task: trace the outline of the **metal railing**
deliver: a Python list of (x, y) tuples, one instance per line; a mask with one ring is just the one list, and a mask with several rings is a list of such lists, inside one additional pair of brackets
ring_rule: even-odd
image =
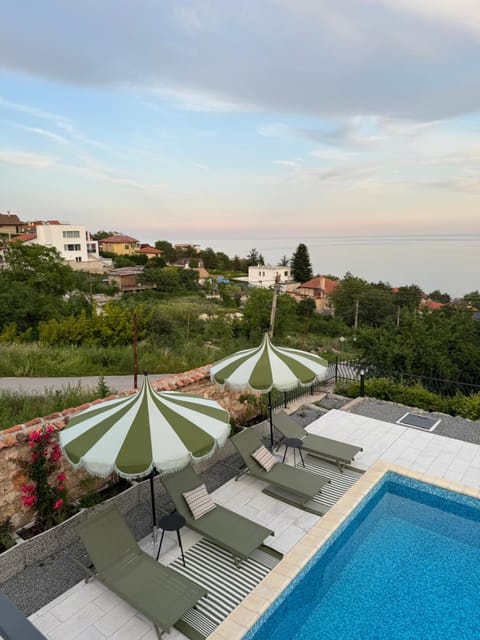
[(359, 382), (364, 385), (365, 380), (376, 378), (385, 378), (397, 383), (402, 383), (410, 386), (418, 383), (422, 385), (425, 389), (441, 396), (452, 396), (458, 392), (467, 396), (480, 392), (480, 382), (475, 382), (458, 380), (454, 380), (411, 374), (401, 371), (393, 371), (384, 369), (377, 367), (366, 366), (359, 361), (341, 361), (337, 360), (330, 364), (328, 369), (327, 380), (332, 380), (336, 382), (343, 381)]

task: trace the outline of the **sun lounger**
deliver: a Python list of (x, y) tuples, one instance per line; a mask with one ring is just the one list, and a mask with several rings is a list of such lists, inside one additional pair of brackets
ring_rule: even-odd
[(185, 518), (187, 526), (199, 533), (203, 536), (231, 553), (236, 563), (249, 557), (256, 549), (261, 548), (278, 558), (282, 556), (264, 545), (265, 538), (275, 533), (271, 530), (220, 505), (216, 505), (213, 509), (195, 520), (183, 494), (203, 484), (202, 480), (197, 476), (191, 466), (188, 466), (177, 472), (163, 476), (162, 481), (177, 511)]
[(316, 514), (322, 514), (326, 511), (321, 505), (311, 500), (330, 480), (318, 474), (297, 468), (278, 461), (268, 473), (251, 455), (262, 445), (260, 438), (253, 429), (247, 428), (232, 437), (232, 442), (242, 457), (251, 475), (269, 484), (262, 492)]
[(95, 576), (111, 590), (152, 622), (159, 638), (163, 632), (168, 632), (183, 615), (196, 604), (199, 599), (207, 594), (206, 590), (175, 571), (156, 562), (155, 559), (140, 549), (133, 535), (116, 507), (109, 507), (89, 519), (78, 527), (78, 533), (93, 563), (96, 573), (84, 568), (91, 576)]
[[(286, 438), (297, 438), (302, 440), (302, 450), (312, 455), (322, 458), (326, 460), (335, 462), (341, 471), (347, 465), (351, 464), (356, 454), (364, 449), (361, 447), (309, 433), (304, 429), (290, 416), (283, 411), (273, 414), (273, 423), (276, 429)], [(281, 441), (277, 448), (281, 445)]]

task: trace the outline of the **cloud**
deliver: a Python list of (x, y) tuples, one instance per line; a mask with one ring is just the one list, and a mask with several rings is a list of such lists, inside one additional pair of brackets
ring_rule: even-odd
[(47, 156), (33, 153), (5, 150), (0, 149), (0, 164), (14, 166), (27, 167), (37, 169), (43, 169), (53, 166), (53, 160)]
[(35, 134), (48, 139), (59, 143), (64, 144), (68, 142), (66, 138), (51, 131), (36, 127), (32, 127), (16, 123), (15, 126), (21, 129)]
[(152, 0), (133, 0), (72, 3), (46, 0), (40, 3), (31, 1), (27, 12), (23, 3), (9, 3), (3, 10), (0, 26), (0, 65), (4, 70), (77, 86), (128, 88), (154, 92), (191, 110), (216, 111), (245, 109), (331, 118), (367, 114), (423, 120), (435, 120), (480, 109), (480, 84), (477, 77), (480, 64), (480, 27), (477, 0), (422, 0), (259, 0), (248, 10), (239, 12), (237, 4), (222, 1), (163, 3)]

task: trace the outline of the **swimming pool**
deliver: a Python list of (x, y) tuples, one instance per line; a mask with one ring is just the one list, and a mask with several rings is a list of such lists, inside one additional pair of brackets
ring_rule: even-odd
[(460, 494), (389, 472), (372, 490), (247, 634), (245, 640), (409, 640), (478, 640), (480, 636), (480, 501)]

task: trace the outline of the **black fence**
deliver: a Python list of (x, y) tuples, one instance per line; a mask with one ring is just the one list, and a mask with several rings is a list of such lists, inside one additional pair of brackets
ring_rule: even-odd
[(426, 389), (441, 396), (451, 397), (457, 393), (457, 392), (467, 396), (480, 392), (480, 381), (475, 382), (454, 380), (410, 374), (400, 371), (392, 371), (364, 365), (358, 361), (341, 361), (337, 360), (330, 364), (328, 369), (327, 380), (337, 382), (341, 381), (352, 382), (359, 382), (363, 387), (365, 380), (376, 378), (385, 378), (397, 383), (402, 383), (410, 386), (419, 383)]
[[(338, 359), (328, 365), (327, 375), (324, 380), (305, 387), (301, 386), (286, 392), (279, 392), (273, 389), (270, 395), (272, 409), (287, 408), (290, 403), (306, 396), (315, 394), (330, 388), (339, 382), (357, 382), (360, 386), (360, 396), (365, 396), (365, 383), (368, 379), (385, 378), (397, 383), (402, 383), (409, 386), (419, 383), (427, 390), (444, 397), (454, 396), (458, 392), (467, 396), (480, 392), (480, 382), (476, 383), (452, 380), (409, 374), (398, 371), (389, 371), (364, 365), (357, 360), (340, 361)], [(263, 414), (268, 416), (268, 394), (262, 394), (261, 399), (263, 407)]]

